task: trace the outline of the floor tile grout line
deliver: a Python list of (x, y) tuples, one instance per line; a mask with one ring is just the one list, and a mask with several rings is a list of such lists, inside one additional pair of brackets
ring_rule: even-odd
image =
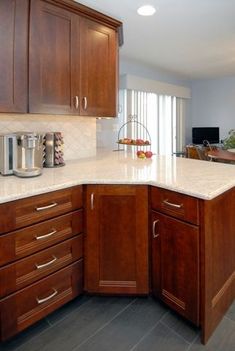
[(169, 312), (170, 311), (166, 311), (163, 315), (152, 327), (151, 329), (150, 327), (150, 330), (144, 334), (134, 346), (132, 346), (132, 348), (128, 351), (134, 351), (134, 350), (148, 335), (155, 329), (158, 324), (160, 324), (160, 323), (164, 316), (168, 314)]
[(50, 321), (49, 319), (45, 318), (46, 322), (48, 323), (51, 328), (53, 325)]
[(234, 324), (235, 322), (235, 320), (232, 319), (226, 315), (223, 317), (233, 322)]
[(200, 338), (200, 334), (196, 335), (195, 337), (188, 347), (186, 351), (189, 351), (194, 344), (197, 339)]
[(183, 337), (182, 335), (177, 332), (172, 328), (169, 326), (163, 321), (161, 321), (162, 324), (170, 330), (176, 335), (181, 338), (188, 344), (190, 345), (190, 342)]
[[(57, 321), (53, 323), (50, 322), (50, 324), (52, 327), (55, 326), (66, 319), (66, 318), (72, 314), (76, 313), (78, 309), (84, 306), (90, 302), (92, 300), (90, 299), (80, 305), (76, 307), (68, 313), (63, 317)], [(48, 316), (45, 318), (48, 319)], [(64, 306), (66, 306), (65, 304)]]
[(79, 308), (87, 304), (90, 300), (87, 301), (80, 305), (65, 316), (61, 319), (54, 323), (53, 324), (48, 321), (47, 317), (45, 318), (44, 318), (48, 325), (49, 326), (37, 334), (33, 336), (28, 340), (17, 347), (16, 348), (14, 351), (16, 351), (20, 349), (23, 345), (26, 345), (37, 337), (42, 335), (49, 330), (55, 326), (56, 326), (61, 322), (65, 320), (67, 316), (71, 315), (71, 314), (76, 312)]
[(101, 326), (103, 327), (98, 328), (95, 332), (88, 337), (82, 342), (75, 347), (76, 348), (71, 349), (71, 351), (75, 351), (77, 350), (89, 340), (99, 333), (102, 330), (108, 325), (116, 318), (132, 305), (137, 300), (136, 298), (132, 301), (120, 311), (107, 322), (106, 323)]

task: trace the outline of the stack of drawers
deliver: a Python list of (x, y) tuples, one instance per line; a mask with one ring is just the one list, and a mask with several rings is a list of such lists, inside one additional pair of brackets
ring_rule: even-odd
[(82, 186), (73, 187), (0, 205), (0, 339), (5, 340), (12, 336), (80, 294), (83, 289), (83, 233)]

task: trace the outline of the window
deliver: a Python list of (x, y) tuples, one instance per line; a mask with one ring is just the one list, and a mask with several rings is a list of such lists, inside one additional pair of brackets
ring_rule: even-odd
[[(138, 122), (140, 122), (148, 129), (151, 139), (151, 149), (154, 153), (166, 155), (182, 151), (185, 141), (185, 120), (184, 116), (185, 114), (184, 99), (173, 96), (161, 95), (133, 90), (120, 90), (119, 98), (122, 107), (120, 115), (120, 124), (127, 122), (130, 116), (136, 116)], [(132, 123), (131, 126), (131, 130), (125, 131), (127, 136), (128, 135), (134, 139), (139, 138), (147, 139), (147, 136), (143, 128), (136, 128), (136, 124)]]

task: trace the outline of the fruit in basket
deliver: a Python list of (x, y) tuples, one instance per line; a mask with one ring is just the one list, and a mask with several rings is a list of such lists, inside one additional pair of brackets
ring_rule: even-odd
[(136, 139), (136, 145), (144, 145), (144, 143), (145, 143), (143, 139)]
[(147, 158), (151, 158), (153, 154), (152, 151), (146, 151), (145, 154), (146, 159)]
[(143, 150), (138, 150), (136, 153), (138, 158), (142, 158), (142, 159), (146, 158), (145, 153)]
[(144, 141), (145, 146), (146, 145), (150, 145), (150, 143), (147, 139), (146, 141)]
[(125, 138), (124, 140), (126, 144), (131, 144), (131, 140), (133, 140), (129, 138)]

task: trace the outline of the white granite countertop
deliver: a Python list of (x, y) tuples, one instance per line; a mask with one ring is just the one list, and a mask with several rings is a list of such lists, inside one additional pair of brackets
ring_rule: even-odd
[(235, 186), (235, 165), (173, 157), (158, 156), (154, 155), (151, 159), (140, 159), (124, 152), (105, 152), (99, 154), (95, 157), (80, 159), (81, 160), (67, 162), (66, 167), (44, 169), (41, 176), (33, 178), (19, 178), (15, 176), (0, 176), (0, 203), (6, 202), (52, 191), (80, 184), (145, 184), (157, 186), (193, 196), (198, 198), (210, 200), (229, 189)]

